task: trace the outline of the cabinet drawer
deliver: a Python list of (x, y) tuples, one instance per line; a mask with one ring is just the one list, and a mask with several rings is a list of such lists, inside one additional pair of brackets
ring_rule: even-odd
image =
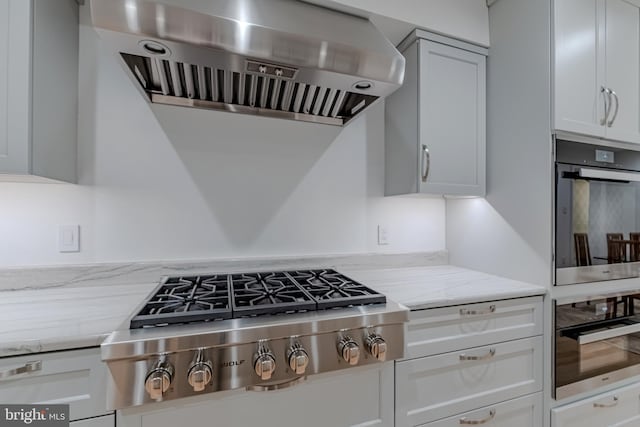
[(640, 426), (640, 384), (635, 384), (624, 387), (586, 399), (556, 408), (552, 410), (552, 427), (606, 427), (614, 425), (618, 427), (627, 426)]
[[(0, 402), (10, 404), (33, 403), (70, 404), (70, 420), (91, 417), (107, 413), (106, 406), (106, 386), (107, 370), (106, 366), (100, 359), (100, 348), (50, 353), (36, 354), (25, 356), (5, 358), (0, 359), (0, 372), (5, 373), (4, 378), (0, 380)], [(9, 372), (19, 370), (29, 364), (33, 367), (33, 371), (7, 376)]]
[(399, 362), (396, 365), (396, 426), (415, 426), (517, 397), (542, 390), (542, 337), (535, 337), (423, 358)]
[(407, 358), (413, 358), (448, 352), (467, 348), (523, 338), (542, 334), (542, 297), (532, 297), (433, 309), (420, 310), (411, 312), (407, 332)]
[(535, 394), (489, 406), (469, 412), (464, 413), (438, 421), (422, 425), (421, 427), (459, 427), (467, 425), (477, 425), (481, 424), (491, 427), (539, 427), (543, 425), (542, 420), (542, 393)]

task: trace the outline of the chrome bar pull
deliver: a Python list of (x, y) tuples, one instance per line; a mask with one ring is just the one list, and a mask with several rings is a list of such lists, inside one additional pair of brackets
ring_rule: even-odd
[(604, 87), (601, 87), (601, 93), (603, 94), (604, 106), (605, 110), (604, 111), (604, 117), (600, 120), (600, 124), (604, 126), (607, 125), (610, 112), (611, 102), (611, 94), (609, 89)]
[(616, 119), (619, 109), (619, 98), (615, 91), (610, 89), (609, 88), (610, 95), (614, 96), (615, 102), (615, 107), (612, 118), (608, 121), (607, 126), (611, 128)]
[(427, 145), (423, 143), (422, 147), (423, 157), (423, 162), (422, 183), (426, 183), (429, 175), (430, 169), (430, 153)]
[(468, 417), (463, 417), (459, 419), (459, 424), (464, 425), (479, 425), (484, 424), (490, 421), (495, 418), (496, 413), (496, 409), (491, 409), (493, 410), (490, 410), (489, 414), (486, 418), (478, 420), (471, 420), (466, 418)]
[(611, 403), (604, 404), (602, 403), (593, 403), (593, 407), (596, 408), (611, 408), (617, 406), (619, 402), (619, 398), (617, 396), (613, 396), (613, 399)]
[(496, 353), (496, 350), (492, 347), (487, 354), (480, 356), (469, 356), (465, 354), (460, 354), (459, 356), (459, 360), (462, 361), (479, 361), (486, 360), (490, 359), (494, 357)]
[(480, 310), (466, 309), (464, 308), (460, 309), (460, 315), (463, 316), (473, 316), (486, 315), (490, 314), (495, 313), (496, 309), (496, 305), (491, 305), (485, 310)]
[(31, 362), (26, 362), (23, 366), (16, 368), (4, 371), (0, 371), (0, 380), (5, 380), (18, 375), (40, 371), (42, 370), (42, 361), (29, 361)]

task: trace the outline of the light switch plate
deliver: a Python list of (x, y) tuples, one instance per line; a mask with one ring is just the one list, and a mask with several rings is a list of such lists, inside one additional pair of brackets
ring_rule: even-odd
[(378, 225), (378, 245), (388, 245), (389, 243), (389, 231), (387, 227), (383, 225)]
[(80, 225), (65, 225), (59, 226), (58, 235), (58, 244), (59, 252), (63, 253), (78, 252), (80, 251)]

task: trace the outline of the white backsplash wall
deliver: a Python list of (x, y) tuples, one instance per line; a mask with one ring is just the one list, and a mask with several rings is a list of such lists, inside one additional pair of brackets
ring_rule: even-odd
[[(81, 25), (79, 141), (79, 185), (0, 183), (0, 237), (0, 267), (75, 263), (343, 253), (432, 251), (445, 249), (445, 207), (442, 198), (384, 198), (384, 105), (380, 103), (345, 128), (198, 110), (149, 106), (133, 85), (114, 56), (107, 51), (92, 28)], [(81, 225), (81, 253), (59, 253), (57, 245), (58, 225)], [(377, 246), (377, 224), (388, 227), (390, 245)]]

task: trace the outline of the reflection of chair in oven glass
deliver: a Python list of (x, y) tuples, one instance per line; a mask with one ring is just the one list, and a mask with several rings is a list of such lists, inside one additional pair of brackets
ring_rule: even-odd
[(640, 232), (630, 232), (630, 239), (631, 242), (630, 247), (630, 262), (636, 262), (640, 261)]
[(592, 261), (590, 251), (588, 237), (588, 233), (574, 233), (574, 240), (576, 259), (576, 266), (588, 266), (592, 265)]
[(621, 263), (626, 261), (626, 242), (624, 242), (622, 233), (606, 233), (607, 247), (607, 253), (608, 263), (612, 264), (615, 263)]

